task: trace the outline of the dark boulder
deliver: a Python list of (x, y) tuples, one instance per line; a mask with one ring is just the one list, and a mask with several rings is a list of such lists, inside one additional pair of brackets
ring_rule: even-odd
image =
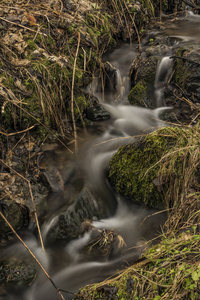
[(99, 197), (97, 201), (97, 196), (93, 194), (88, 187), (84, 187), (77, 196), (74, 196), (74, 199), (71, 200), (71, 204), (68, 208), (64, 210), (55, 218), (53, 223), (47, 233), (45, 243), (50, 246), (56, 242), (62, 242), (66, 243), (82, 234), (82, 229), (81, 225), (84, 220), (89, 219), (89, 220), (102, 218), (106, 216), (106, 208), (103, 202)]
[[(15, 231), (19, 230), (28, 225), (29, 221), (29, 212), (27, 207), (23, 205), (19, 204), (16, 203), (11, 200), (3, 200), (0, 205), (0, 210), (2, 213), (6, 218), (13, 228)], [(3, 219), (4, 218), (0, 217), (0, 237), (3, 237), (11, 233), (13, 232), (10, 228)]]

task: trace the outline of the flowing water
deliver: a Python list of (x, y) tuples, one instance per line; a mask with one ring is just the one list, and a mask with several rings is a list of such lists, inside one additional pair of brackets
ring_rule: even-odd
[[(164, 90), (172, 70), (172, 60), (170, 56), (174, 47), (192, 40), (200, 40), (200, 17), (189, 13), (188, 17), (178, 22), (167, 22), (166, 29), (155, 32), (150, 32), (144, 40), (143, 48), (145, 49), (145, 42), (151, 35), (169, 36), (173, 42), (166, 56), (160, 55), (160, 59), (155, 76), (154, 91), (155, 104), (157, 108), (153, 109), (144, 108), (128, 105), (127, 94), (130, 89), (129, 72), (132, 60), (137, 56), (137, 45), (122, 45), (112, 52), (105, 56), (105, 61), (109, 61), (108, 66), (112, 71), (106, 84), (102, 85), (98, 78), (88, 87), (87, 91), (93, 93), (98, 99), (101, 104), (111, 115), (111, 120), (100, 124), (102, 134), (92, 134), (84, 138), (84, 142), (82, 142), (80, 154), (76, 163), (81, 170), (85, 184), (101, 198), (107, 208), (106, 217), (100, 220), (93, 220), (93, 226), (98, 229), (113, 230), (123, 238), (127, 246), (113, 252), (108, 260), (95, 254), (90, 255), (82, 250), (91, 238), (92, 231), (88, 232), (64, 246), (47, 248), (45, 254), (41, 249), (38, 242), (32, 235), (25, 238), (26, 242), (52, 277), (57, 286), (62, 289), (76, 293), (80, 287), (90, 283), (102, 280), (136, 260), (141, 254), (143, 241), (150, 239), (159, 233), (160, 227), (164, 219), (162, 214), (149, 217), (142, 223), (142, 219), (156, 212), (139, 206), (126, 199), (119, 199), (109, 184), (105, 175), (110, 159), (120, 146), (133, 141), (139, 135), (150, 132), (164, 125), (160, 117), (161, 113), (171, 108), (165, 107)], [(22, 295), (9, 295), (5, 299), (14, 300), (18, 299), (31, 300), (56, 299), (56, 293), (55, 289), (42, 271), (38, 271), (39, 275), (30, 289)], [(58, 220), (57, 214), (64, 205), (65, 198), (59, 199), (59, 194), (53, 194), (49, 199), (49, 203), (54, 202), (54, 206), (42, 229), (43, 237), (45, 239), (50, 229)], [(14, 253), (23, 256), (26, 251), (22, 245), (16, 245), (9, 248), (6, 253)], [(76, 183), (72, 182), (69, 190), (64, 191), (70, 197), (73, 189), (76, 189)], [(65, 299), (72, 299), (74, 294), (64, 293)], [(98, 210), (98, 197), (93, 199)], [(55, 203), (61, 203), (61, 207), (55, 205)], [(59, 155), (65, 155), (64, 151)]]

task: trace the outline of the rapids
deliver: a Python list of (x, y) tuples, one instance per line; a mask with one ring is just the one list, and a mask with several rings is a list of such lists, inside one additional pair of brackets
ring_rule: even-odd
[[(129, 143), (141, 135), (165, 125), (160, 116), (164, 112), (172, 108), (165, 106), (164, 91), (168, 79), (171, 74), (173, 61), (170, 57), (173, 47), (191, 40), (199, 39), (200, 17), (189, 13), (187, 17), (175, 23), (168, 22), (165, 29), (148, 33), (144, 39), (142, 46), (145, 50), (145, 42), (152, 35), (168, 36), (174, 41), (166, 56), (160, 55), (160, 62), (157, 67), (154, 86), (155, 109), (137, 107), (128, 105), (127, 96), (130, 89), (129, 71), (132, 61), (137, 55), (137, 45), (122, 45), (112, 52), (105, 55), (104, 61), (108, 61), (114, 68), (110, 81), (106, 88), (102, 87), (97, 77), (86, 91), (95, 94), (102, 106), (111, 114), (111, 120), (105, 122), (105, 126), (101, 124), (104, 131), (99, 137), (98, 133), (85, 138), (76, 163), (84, 175), (84, 180), (94, 193), (102, 198), (107, 208), (107, 216), (101, 220), (93, 220), (93, 227), (100, 229), (112, 229), (122, 236), (127, 247), (120, 251), (116, 251), (107, 261), (97, 256), (91, 258), (82, 250), (89, 240), (91, 232), (86, 233), (81, 237), (70, 242), (62, 248), (56, 246), (49, 248), (43, 253), (33, 233), (29, 233), (24, 240), (35, 254), (51, 276), (53, 280), (60, 289), (66, 290), (73, 293), (63, 293), (66, 299), (72, 299), (75, 292), (81, 287), (87, 284), (100, 281), (117, 272), (117, 270), (127, 266), (140, 257), (143, 247), (142, 242), (150, 239), (159, 233), (160, 227), (163, 224), (165, 217), (162, 213), (150, 218), (141, 226), (141, 222), (145, 216), (153, 214), (155, 211), (140, 207), (126, 199), (119, 199), (109, 184), (106, 178), (106, 172), (110, 159), (120, 146)], [(38, 267), (38, 276), (33, 285), (21, 295), (11, 294), (6, 297), (7, 300), (31, 300), (56, 299), (56, 290)], [(56, 209), (62, 209), (55, 207), (42, 229), (44, 241), (50, 229), (57, 221), (57, 214)], [(26, 250), (18, 243), (8, 249), (9, 255), (15, 254), (24, 255)], [(98, 209), (98, 200), (94, 199), (95, 204)]]

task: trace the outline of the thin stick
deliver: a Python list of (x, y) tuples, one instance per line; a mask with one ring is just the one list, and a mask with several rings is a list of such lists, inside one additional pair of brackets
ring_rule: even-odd
[(34, 30), (22, 25), (8, 20), (1, 17), (0, 18), (0, 19), (4, 21), (14, 25), (17, 26), (21, 27), (27, 30), (31, 31), (35, 33), (38, 33), (42, 35), (47, 36), (45, 33), (38, 32)]
[(71, 106), (72, 120), (74, 133), (75, 143), (75, 153), (77, 153), (77, 131), (75, 119), (74, 112), (74, 86), (75, 76), (76, 66), (78, 54), (80, 43), (80, 32), (78, 32), (78, 41), (77, 48), (74, 61), (73, 72), (72, 81), (71, 98)]
[(23, 245), (28, 251), (34, 259), (39, 266), (50, 281), (56, 290), (63, 300), (65, 300), (65, 299), (60, 291), (59, 287), (58, 289), (57, 287), (51, 278), (42, 265), (30, 249), (21, 238), (17, 233), (12, 226), (5, 217), (1, 211), (0, 210), (0, 214), (2, 218), (3, 218), (6, 223), (10, 228), (15, 235)]
[(192, 148), (196, 148), (199, 146), (197, 145), (192, 145), (190, 146), (184, 147), (174, 151), (170, 152), (165, 155), (156, 163), (152, 166), (145, 172), (144, 177), (146, 176), (149, 171), (157, 165), (164, 159), (175, 153), (188, 149)]
[(1, 159), (0, 158), (0, 162), (10, 169), (12, 171), (17, 175), (27, 182), (29, 187), (29, 190), (30, 194), (33, 207), (34, 211), (34, 214), (37, 226), (40, 239), (42, 249), (44, 250), (42, 251), (45, 251), (42, 237), (40, 228), (38, 219), (37, 214), (36, 208), (33, 197), (30, 181), (20, 174), (7, 164)]
[(0, 134), (7, 136), (12, 136), (18, 134), (20, 134), (28, 131), (34, 128), (36, 125), (34, 125), (24, 130), (13, 133), (9, 133), (1, 132), (0, 130)]
[(198, 66), (200, 66), (200, 63), (194, 61), (186, 58), (184, 57), (177, 56), (173, 55), (174, 56), (170, 56), (170, 59), (174, 58), (175, 59), (180, 59), (184, 61), (186, 61), (192, 64), (194, 64)]

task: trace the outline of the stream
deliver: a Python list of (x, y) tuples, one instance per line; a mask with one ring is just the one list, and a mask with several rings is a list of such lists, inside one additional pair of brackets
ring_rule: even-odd
[[(24, 234), (24, 240), (50, 275), (57, 287), (68, 292), (63, 292), (65, 299), (73, 299), (73, 295), (82, 287), (87, 284), (101, 281), (123, 269), (138, 259), (145, 247), (145, 242), (158, 235), (166, 218), (165, 212), (156, 214), (156, 210), (145, 208), (122, 196), (117, 195), (109, 183), (106, 174), (109, 162), (114, 153), (116, 153), (120, 146), (134, 141), (140, 135), (150, 132), (166, 124), (162, 119), (162, 113), (169, 112), (174, 108), (166, 106), (165, 95), (165, 89), (172, 72), (173, 60), (169, 57), (174, 54), (177, 48), (188, 43), (200, 41), (200, 16), (189, 12), (188, 16), (176, 21), (166, 20), (164, 28), (148, 31), (142, 41), (142, 56), (146, 55), (146, 49), (150, 47), (149, 40), (165, 38), (170, 42), (167, 51), (158, 53), (160, 58), (155, 75), (152, 97), (154, 109), (130, 105), (127, 98), (131, 85), (129, 73), (132, 62), (138, 55), (138, 45), (123, 44), (104, 56), (104, 62), (108, 62), (106, 83), (102, 86), (101, 80), (96, 78), (86, 91), (97, 97), (101, 106), (110, 114), (111, 118), (104, 121), (96, 122), (95, 129), (89, 129), (87, 135), (80, 131), (79, 153), (76, 160), (70, 159), (67, 150), (59, 147), (56, 150), (56, 156), (49, 163), (54, 167), (59, 163), (64, 166), (62, 176), (67, 177), (67, 183), (64, 187), (64, 191), (61, 194), (59, 186), (55, 184), (55, 190), (49, 196), (47, 201), (49, 209), (43, 217), (42, 234), (46, 251), (43, 252), (34, 230), (30, 228), (28, 233)], [(60, 214), (64, 211), (69, 216), (73, 217), (78, 207), (70, 200), (77, 195), (77, 189), (80, 193), (83, 189), (87, 190), (87, 195), (94, 206), (92, 219), (89, 225), (90, 230), (85, 230), (77, 238), (71, 239), (66, 243), (57, 243), (52, 236), (52, 230), (58, 222)], [(15, 300), (19, 299), (28, 300), (59, 299), (55, 289), (42, 271), (38, 267), (38, 275), (31, 287), (22, 293), (11, 293), (4, 298), (7, 300)], [(110, 254), (104, 255), (97, 250), (89, 251), (87, 246), (99, 229), (101, 233), (110, 230), (123, 239), (123, 247), (113, 246)], [(27, 256), (27, 251), (21, 244), (17, 243), (8, 248), (2, 255), (10, 255)], [(98, 212), (104, 217), (98, 217)], [(65, 174), (65, 170), (71, 174)]]

